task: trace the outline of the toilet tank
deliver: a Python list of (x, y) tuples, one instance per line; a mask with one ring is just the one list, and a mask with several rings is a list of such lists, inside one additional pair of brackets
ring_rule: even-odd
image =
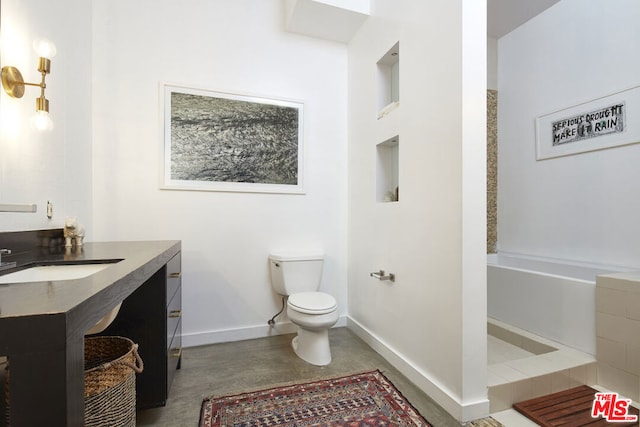
[(316, 291), (319, 287), (322, 275), (323, 257), (321, 253), (302, 254), (274, 253), (269, 256), (271, 282), (273, 287), (276, 292), (281, 295), (289, 295), (301, 292)]

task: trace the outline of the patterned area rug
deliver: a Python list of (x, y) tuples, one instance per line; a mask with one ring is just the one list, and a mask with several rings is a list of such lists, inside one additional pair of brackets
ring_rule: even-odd
[(343, 426), (347, 427), (374, 426), (431, 426), (380, 371), (372, 371), (349, 376), (300, 384), (284, 386), (265, 390), (222, 397), (211, 397), (203, 401), (200, 418), (200, 427), (245, 426), (249, 427), (276, 426)]

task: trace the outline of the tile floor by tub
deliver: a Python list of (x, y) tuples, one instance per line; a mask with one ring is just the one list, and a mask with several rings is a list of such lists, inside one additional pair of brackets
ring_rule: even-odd
[[(487, 341), (487, 357), (489, 366), (505, 363), (509, 361), (535, 356), (534, 354), (521, 348), (488, 334)], [(502, 411), (492, 413), (491, 416), (503, 425), (508, 427), (512, 426), (516, 427), (538, 427), (538, 425), (525, 417), (513, 409), (507, 409)]]
[(491, 416), (506, 426), (537, 426), (512, 408), (511, 404), (585, 384), (594, 386), (596, 382), (596, 364), (595, 357), (507, 325), (497, 322), (501, 326), (509, 329), (528, 340), (533, 340), (545, 347), (554, 347), (555, 351), (541, 350), (532, 352), (488, 334), (488, 380)]

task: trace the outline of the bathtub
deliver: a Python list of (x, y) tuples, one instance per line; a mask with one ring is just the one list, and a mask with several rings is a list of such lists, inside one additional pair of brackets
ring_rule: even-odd
[(595, 281), (597, 275), (629, 270), (623, 268), (603, 266), (598, 266), (511, 254), (500, 253), (487, 255), (487, 292), (488, 316), (543, 337), (590, 354), (595, 355), (595, 342), (596, 338), (595, 323)]

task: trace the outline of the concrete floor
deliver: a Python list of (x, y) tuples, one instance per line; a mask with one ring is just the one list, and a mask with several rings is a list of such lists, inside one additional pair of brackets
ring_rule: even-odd
[(434, 427), (460, 426), (460, 424), (430, 398), (416, 387), (358, 337), (346, 328), (333, 328), (330, 333), (333, 361), (328, 367), (317, 367), (306, 363), (295, 355), (290, 345), (293, 335), (283, 335), (244, 341), (211, 345), (184, 349), (181, 370), (177, 371), (166, 407), (140, 411), (137, 416), (137, 426), (197, 426), (202, 399), (214, 395), (225, 395), (233, 393), (268, 388), (282, 383), (301, 382), (346, 375), (369, 370), (378, 369), (385, 375)]

